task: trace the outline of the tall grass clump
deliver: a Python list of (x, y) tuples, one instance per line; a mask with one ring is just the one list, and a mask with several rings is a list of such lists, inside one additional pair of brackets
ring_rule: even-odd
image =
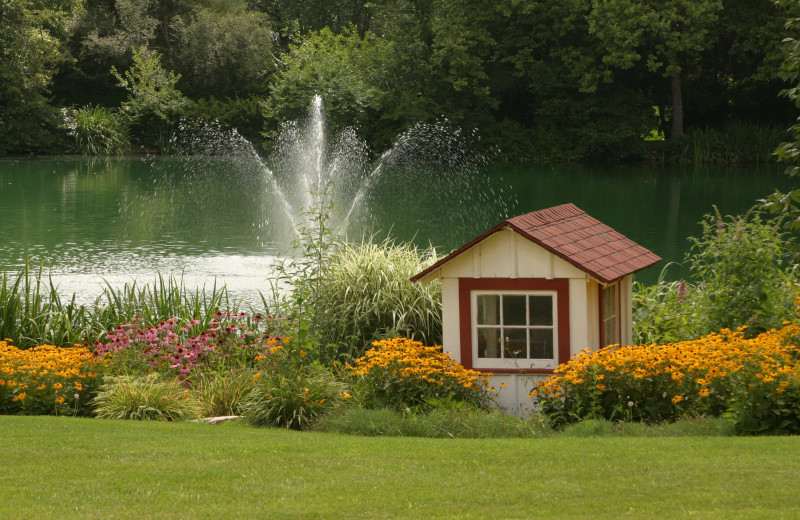
[(95, 415), (100, 418), (111, 419), (155, 420), (167, 421), (193, 419), (199, 417), (203, 408), (189, 390), (178, 381), (173, 379), (163, 380), (157, 373), (144, 375), (107, 376), (93, 401)]
[(786, 131), (778, 126), (737, 121), (732, 121), (719, 128), (690, 128), (676, 144), (674, 156), (678, 162), (694, 164), (706, 164), (733, 165), (751, 163), (759, 164), (769, 162), (777, 145), (786, 139)]
[(437, 281), (424, 285), (409, 280), (436, 260), (436, 251), (432, 248), (421, 250), (409, 243), (398, 243), (387, 239), (379, 243), (364, 240), (359, 244), (344, 244), (329, 257), (319, 296), (321, 307), (327, 310), (320, 321), (320, 339), (324, 345), (348, 345), (347, 351), (354, 356), (361, 355), (375, 338), (401, 335), (430, 344), (440, 344), (442, 336), (441, 305), (441, 284)]
[(109, 108), (86, 106), (78, 109), (66, 117), (66, 121), (75, 142), (75, 147), (80, 154), (87, 155), (120, 155), (126, 153), (130, 148), (130, 144), (127, 127), (122, 118)]

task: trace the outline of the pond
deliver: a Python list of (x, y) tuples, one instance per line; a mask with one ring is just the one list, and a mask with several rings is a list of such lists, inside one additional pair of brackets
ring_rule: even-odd
[[(13, 272), (29, 258), (35, 265), (43, 261), (63, 295), (75, 294), (85, 303), (99, 295), (105, 282), (118, 287), (129, 281), (152, 282), (157, 273), (183, 278), (189, 286), (223, 284), (235, 295), (251, 302), (260, 302), (259, 291), (268, 292), (270, 267), (275, 258), (291, 252), (292, 225), (303, 225), (298, 217), (304, 200), (292, 200), (289, 180), (280, 180), (276, 169), (253, 157), (132, 157), (114, 158), (48, 157), (0, 160), (0, 267)], [(352, 187), (345, 187), (345, 178), (330, 178), (335, 191), (352, 193), (337, 209), (340, 224), (350, 239), (387, 235), (423, 246), (434, 244), (443, 254), (461, 245), (508, 217), (570, 201), (666, 260), (636, 277), (646, 283), (654, 282), (665, 262), (680, 261), (689, 247), (688, 236), (700, 234), (699, 220), (716, 205), (723, 214), (740, 214), (777, 188), (786, 189), (792, 184), (777, 168), (699, 169), (646, 165), (595, 166), (577, 165), (493, 165), (469, 168), (469, 172), (421, 167), (410, 176), (415, 164), (398, 166), (386, 173), (372, 163)], [(678, 270), (670, 273), (672, 277), (685, 275)]]

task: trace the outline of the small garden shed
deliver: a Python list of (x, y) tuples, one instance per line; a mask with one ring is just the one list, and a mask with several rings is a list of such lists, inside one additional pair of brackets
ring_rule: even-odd
[(662, 260), (658, 256), (590, 216), (573, 204), (566, 204), (507, 219), (412, 278), (423, 283), (439, 278), (442, 283), (443, 327), (443, 348), (465, 367), (493, 373), (492, 382), (499, 393), (498, 403), (512, 413), (530, 406), (529, 394), (536, 382), (547, 377), (560, 364), (587, 347), (595, 349), (610, 344), (630, 344), (632, 336), (632, 274)]

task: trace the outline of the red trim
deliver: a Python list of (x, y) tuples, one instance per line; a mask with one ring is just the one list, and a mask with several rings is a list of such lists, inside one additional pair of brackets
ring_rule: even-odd
[[(557, 295), (558, 336), (557, 361), (558, 365), (569, 360), (570, 354), (569, 288), (569, 279), (563, 278), (556, 279), (524, 278), (515, 279), (501, 278), (459, 278), (459, 316), (461, 363), (465, 368), (473, 369), (472, 329), (471, 316), (471, 291), (478, 290), (527, 290), (531, 291), (540, 290), (555, 291)], [(515, 369), (481, 369), (481, 371), (501, 373), (552, 373), (552, 370), (540, 369), (519, 370)]]

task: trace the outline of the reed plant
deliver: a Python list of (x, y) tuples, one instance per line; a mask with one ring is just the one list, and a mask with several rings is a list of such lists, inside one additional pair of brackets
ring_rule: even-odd
[(0, 277), (0, 338), (12, 338), (19, 348), (29, 348), (44, 344), (63, 346), (82, 341), (95, 332), (96, 324), (89, 310), (76, 303), (74, 296), (68, 301), (62, 300), (51, 278), (44, 276), (42, 264), (36, 268), (27, 263), (15, 275), (4, 271)]
[(778, 144), (786, 139), (786, 130), (777, 126), (737, 121), (732, 121), (719, 128), (690, 128), (676, 144), (673, 158), (679, 162), (693, 164), (737, 165), (751, 163), (762, 164), (770, 161)]
[(139, 317), (146, 325), (155, 325), (170, 317), (174, 317), (185, 320), (198, 319), (205, 323), (212, 320), (216, 312), (221, 309), (230, 310), (241, 303), (230, 297), (225, 286), (217, 287), (216, 280), (209, 291), (205, 286), (192, 289), (186, 286), (183, 279), (178, 280), (173, 276), (165, 277), (159, 273), (152, 284), (125, 283), (120, 289), (116, 289), (110, 284), (106, 283), (103, 293), (97, 300), (94, 306), (98, 321), (109, 327), (125, 322), (131, 323), (135, 317)]

